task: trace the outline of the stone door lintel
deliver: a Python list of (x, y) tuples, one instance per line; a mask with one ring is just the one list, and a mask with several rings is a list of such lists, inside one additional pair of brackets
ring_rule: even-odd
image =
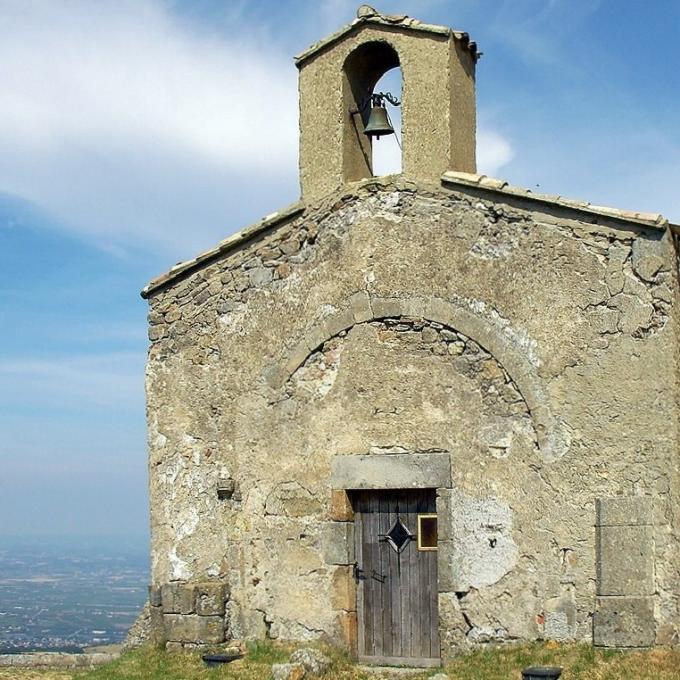
[(420, 489), (451, 488), (451, 470), (450, 455), (446, 453), (407, 453), (397, 454), (344, 455), (335, 456), (331, 462), (331, 485), (332, 489), (357, 490)]

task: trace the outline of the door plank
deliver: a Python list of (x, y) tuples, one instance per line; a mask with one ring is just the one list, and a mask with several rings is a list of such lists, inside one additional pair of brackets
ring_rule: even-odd
[[(403, 656), (402, 645), (403, 633), (401, 629), (401, 585), (400, 570), (401, 554), (389, 547), (388, 551), (390, 556), (389, 587), (391, 599), (391, 625), (392, 647), (392, 656), (399, 657)], [(403, 504), (403, 494), (395, 493), (393, 502), (390, 507), (389, 522), (390, 528), (400, 517), (400, 511)]]
[[(389, 553), (392, 549), (385, 540), (381, 540), (379, 544), (380, 548), (381, 562), (380, 574), (376, 576), (380, 583), (382, 596), (382, 655), (390, 657), (393, 656), (392, 649), (392, 625), (391, 602), (391, 590), (389, 582), (389, 561), (390, 557)], [(393, 501), (390, 494), (385, 493), (380, 495), (380, 527), (379, 534), (383, 535), (387, 533), (391, 527), (389, 526), (390, 516), (390, 507)]]
[(366, 630), (364, 581), (359, 578), (360, 571), (359, 570), (364, 561), (364, 537), (365, 523), (362, 517), (363, 511), (363, 505), (355, 496), (354, 505), (354, 515), (355, 527), (354, 531), (355, 543), (355, 570), (351, 577), (355, 579), (356, 604), (358, 629), (357, 651), (359, 656), (366, 656)]
[(429, 562), (429, 576), (428, 580), (429, 588), (430, 612), (430, 657), (439, 657), (441, 653), (439, 639), (438, 604), (438, 582), (437, 559), (437, 552), (428, 552)]
[(367, 654), (375, 654), (375, 598), (372, 581), (368, 578), (374, 559), (374, 539), (373, 516), (371, 504), (371, 500), (366, 494), (362, 494), (364, 501), (364, 512), (365, 528), (363, 549), (364, 553), (364, 564), (360, 565), (363, 570), (366, 615), (366, 646)]
[[(417, 544), (412, 542), (410, 549), (410, 564), (409, 587), (410, 609), (409, 613), (410, 627), (410, 642), (411, 656), (415, 657), (419, 656), (419, 643), (420, 639), (419, 632), (419, 595), (418, 568), (418, 557)], [(413, 531), (417, 530), (417, 497), (414, 492), (410, 497), (409, 505), (412, 524), (416, 527)]]
[[(411, 556), (413, 549), (413, 541), (410, 542), (400, 556), (400, 616), (401, 650), (403, 656), (407, 657), (412, 655), (411, 641), (410, 608), (410, 570)], [(412, 507), (412, 494), (409, 493), (404, 495), (402, 500), (404, 521), (411, 532), (413, 532)]]
[(383, 651), (382, 636), (383, 636), (382, 611), (382, 592), (380, 588), (380, 583), (374, 578), (374, 573), (380, 571), (380, 545), (379, 541), (380, 519), (380, 510), (379, 497), (372, 493), (371, 500), (371, 550), (372, 558), (371, 569), (367, 574), (367, 578), (371, 583), (371, 587), (373, 614), (373, 646), (375, 655), (382, 655)]

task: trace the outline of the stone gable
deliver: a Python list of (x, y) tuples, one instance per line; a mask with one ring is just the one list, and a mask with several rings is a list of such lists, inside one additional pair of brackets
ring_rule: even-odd
[[(154, 280), (142, 293), (149, 301), (149, 352), (146, 377), (152, 537), (150, 619), (154, 639), (178, 645), (213, 644), (229, 639), (327, 640), (346, 645), (364, 660), (432, 664), (464, 647), (515, 640), (591, 640), (602, 646), (636, 647), (677, 641), (679, 575), (678, 534), (678, 275), (675, 236), (662, 216), (621, 211), (529, 192), (473, 172), (474, 117), (459, 113), (473, 102), (471, 62), (478, 58), (468, 39), (364, 8), (358, 22), (302, 56), (303, 199)], [(347, 55), (373, 41), (382, 30), (416, 80), (441, 59), (445, 89), (464, 81), (462, 110), (453, 105), (434, 137), (446, 140), (442, 154), (427, 160), (430, 103), (410, 107), (411, 147), (402, 176), (348, 180), (347, 160), (369, 146), (364, 139), (348, 150), (346, 123), (339, 118), (321, 148), (324, 129), (310, 102), (328, 83), (321, 77), (346, 63)], [(461, 114), (462, 148), (447, 125)], [(435, 544), (427, 544), (426, 523), (436, 521)], [(400, 543), (386, 541), (398, 527)], [(423, 90), (410, 80), (410, 96)]]

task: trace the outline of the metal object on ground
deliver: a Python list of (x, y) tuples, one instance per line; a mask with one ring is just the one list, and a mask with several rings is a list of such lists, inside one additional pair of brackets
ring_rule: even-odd
[(238, 653), (232, 653), (230, 654), (206, 654), (202, 656), (202, 659), (208, 667), (213, 667), (228, 663), (242, 657), (242, 654)]
[(543, 666), (539, 667), (530, 667), (523, 669), (522, 674), (523, 680), (539, 680), (552, 679), (557, 680), (561, 676), (563, 669), (560, 667), (547, 667)]

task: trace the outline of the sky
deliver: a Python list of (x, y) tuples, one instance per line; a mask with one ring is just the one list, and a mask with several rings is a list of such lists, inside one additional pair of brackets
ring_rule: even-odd
[[(297, 73), (292, 56), (353, 18), (359, 2), (325, 0), (0, 0), (0, 507), (0, 536), (63, 536), (100, 534), (146, 540), (148, 524), (143, 375), (146, 350), (146, 305), (138, 293), (150, 279), (276, 209), (297, 200)], [(680, 223), (680, 3), (675, 0), (376, 0), (376, 8), (468, 31), (484, 53), (477, 70), (479, 171), (536, 190), (623, 208), (659, 212)], [(392, 140), (382, 140), (380, 167), (389, 170), (399, 152)], [(387, 85), (399, 88), (394, 75)]]

